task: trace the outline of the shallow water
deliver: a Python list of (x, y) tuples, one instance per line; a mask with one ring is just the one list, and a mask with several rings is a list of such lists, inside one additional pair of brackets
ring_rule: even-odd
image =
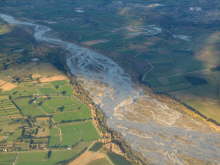
[(141, 153), (147, 160), (153, 164), (161, 165), (168, 164), (193, 164), (188, 161), (193, 160), (201, 164), (209, 162), (212, 164), (220, 164), (220, 134), (213, 131), (203, 122), (195, 120), (171, 108), (163, 102), (157, 100), (157, 98), (143, 93), (143, 89), (135, 87), (130, 78), (119, 65), (109, 58), (101, 54), (95, 52), (91, 50), (60, 39), (51, 37), (52, 36), (47, 34), (52, 30), (48, 27), (29, 22), (20, 21), (8, 15), (0, 14), (0, 17), (10, 24), (28, 26), (34, 29), (34, 38), (40, 42), (45, 42), (59, 46), (68, 51), (69, 53), (66, 59), (67, 65), (73, 75), (75, 75), (82, 85), (89, 93), (94, 102), (101, 108), (106, 115), (108, 126), (121, 133), (128, 144), (130, 144), (133, 149)]

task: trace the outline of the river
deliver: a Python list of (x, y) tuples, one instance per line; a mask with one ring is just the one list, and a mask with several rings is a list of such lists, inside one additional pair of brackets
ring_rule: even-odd
[(107, 123), (110, 128), (121, 133), (125, 141), (130, 145), (132, 149), (138, 152), (144, 156), (148, 162), (158, 165), (163, 165), (174, 164), (178, 165), (193, 164), (203, 164), (207, 163), (214, 164), (220, 164), (220, 134), (208, 127), (206, 123), (192, 118), (178, 111), (166, 103), (158, 99), (154, 95), (148, 94), (141, 87), (137, 87), (132, 81), (130, 77), (116, 62), (105, 56), (92, 50), (77, 45), (52, 36), (53, 32), (49, 27), (30, 22), (20, 21), (9, 15), (0, 14), (0, 18), (11, 24), (19, 26), (26, 26), (34, 29), (34, 36), (37, 41), (44, 42), (61, 47), (67, 51), (66, 63), (70, 70), (72, 75), (76, 76), (80, 83), (89, 93), (95, 104), (101, 108), (105, 114), (107, 119)]

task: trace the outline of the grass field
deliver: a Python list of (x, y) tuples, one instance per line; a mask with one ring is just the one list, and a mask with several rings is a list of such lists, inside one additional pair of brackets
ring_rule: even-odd
[(35, 104), (32, 104), (30, 103), (31, 99), (29, 98), (20, 98), (18, 99), (15, 100), (16, 105), (20, 108), (18, 109), (21, 109), (23, 115), (24, 114), (26, 116), (31, 116), (33, 117), (38, 116), (45, 115), (44, 111), (41, 108), (41, 107)]
[(12, 103), (7, 97), (1, 97), (0, 100), (0, 137), (0, 141), (4, 141), (10, 143), (17, 140), (21, 135), (21, 131), (20, 127), (22, 126), (22, 122), (20, 122), (22, 119), (23, 118), (19, 111)]
[[(20, 81), (15, 89), (6, 92), (0, 91), (0, 161), (0, 165), (40, 165), (38, 164), (45, 165), (64, 164), (72, 161), (79, 156), (96, 141), (100, 138), (99, 131), (95, 128), (91, 119), (91, 114), (88, 106), (82, 103), (79, 99), (72, 95), (72, 90), (73, 90), (69, 81), (57, 81), (42, 83), (40, 83), (35, 80), (29, 80), (24, 82)], [(89, 163), (91, 164), (102, 163), (103, 165), (107, 165), (111, 164), (108, 159), (98, 159)], [(92, 148), (93, 152), (97, 152), (102, 146), (97, 142)], [(63, 95), (63, 90), (68, 91)], [(6, 150), (11, 153), (1, 152)]]
[[(97, 140), (100, 138), (99, 134), (91, 120), (91, 114), (89, 108), (73, 95), (73, 90), (69, 80), (59, 80), (40, 83), (37, 79), (31, 79), (28, 70), (26, 74), (19, 75), (21, 80), (17, 84), (16, 88), (6, 92), (0, 90), (0, 161), (0, 165), (12, 165), (16, 161), (15, 165), (28, 165), (33, 164), (50, 165), (67, 163), (80, 155), (92, 142)], [(8, 76), (4, 77), (4, 73), (0, 73), (5, 81), (11, 81)], [(10, 153), (5, 153), (1, 151), (10, 151)], [(50, 80), (50, 79), (47, 75), (47, 79)]]
[[(87, 42), (103, 40), (109, 41), (88, 46), (91, 48), (97, 50), (105, 55), (109, 56), (123, 67), (129, 73), (136, 79), (142, 79), (143, 83), (151, 87), (154, 91), (162, 93), (167, 93), (178, 98), (202, 112), (211, 117), (215, 116), (216, 110), (220, 108), (218, 104), (212, 106), (211, 102), (207, 102), (208, 106), (198, 105), (197, 101), (193, 103), (188, 101), (183, 98), (183, 93), (191, 98), (198, 86), (205, 87), (207, 86), (198, 82), (195, 86), (194, 80), (199, 78), (207, 82), (208, 86), (217, 90), (220, 82), (217, 76), (212, 72), (206, 73), (214, 68), (218, 68), (219, 64), (219, 50), (218, 46), (219, 38), (218, 25), (210, 23), (209, 29), (201, 22), (205, 19), (201, 19), (196, 26), (190, 12), (181, 11), (174, 14), (169, 12), (181, 5), (185, 10), (194, 5), (192, 1), (187, 0), (182, 3), (174, 1), (156, 1), (167, 6), (168, 10), (161, 10), (161, 7), (156, 7), (151, 10), (147, 7), (151, 2), (147, 2), (143, 0), (133, 1), (127, 1), (126, 4), (120, 5), (115, 2), (107, 1), (109, 2), (87, 0), (82, 2), (78, 0), (74, 1), (62, 0), (52, 3), (41, 0), (37, 4), (34, 0), (30, 0), (29, 5), (17, 4), (15, 0), (12, 0), (6, 4), (8, 7), (1, 7), (2, 11), (6, 12), (16, 13), (16, 16), (36, 20), (41, 24), (45, 24), (59, 33), (60, 38), (80, 44)], [(55, 90), (49, 87), (43, 87), (39, 92), (44, 95), (51, 94), (58, 95), (62, 92), (65, 96), (70, 94), (64, 85), (60, 90)], [(162, 32), (156, 35), (144, 35), (143, 32), (150, 24), (162, 29)], [(206, 100), (212, 100), (216, 102), (220, 96), (214, 91), (208, 91), (211, 96)], [(204, 101), (203, 95), (207, 94), (207, 90), (203, 90), (196, 96), (199, 101)], [(129, 28), (135, 28), (139, 35), (135, 35)], [(28, 35), (26, 39), (22, 38), (22, 43), (30, 45), (27, 41)], [(22, 47), (11, 40), (7, 39), (16, 47)], [(174, 36), (186, 36), (190, 39), (186, 40)], [(2, 47), (11, 48), (3, 42), (0, 42)], [(55, 6), (59, 6), (64, 9), (61, 13)], [(82, 13), (76, 12), (78, 7), (83, 11)], [(0, 56), (7, 58), (7, 54), (3, 53)], [(180, 24), (179, 20), (189, 19)], [(11, 64), (9, 60), (4, 67)], [(38, 11), (33, 11), (32, 8), (38, 8)], [(164, 13), (168, 13), (168, 17), (164, 17)], [(12, 8), (16, 4), (18, 8)], [(139, 6), (145, 6), (143, 9)], [(78, 26), (74, 26), (77, 22)], [(125, 12), (129, 9), (130, 12)], [(182, 15), (186, 16), (183, 19)], [(215, 72), (220, 72), (216, 69)], [(219, 119), (215, 118), (214, 119), (219, 121)], [(16, 57), (20, 55), (13, 56)]]
[[(172, 96), (174, 96), (180, 100), (184, 103), (190, 106), (209, 118), (216, 120), (218, 122), (220, 122), (219, 113), (220, 105), (218, 100), (220, 99), (219, 86), (220, 79), (219, 78), (219, 70), (212, 69), (219, 65), (211, 59), (216, 59), (218, 62), (218, 56), (216, 52), (218, 52), (218, 48), (213, 45), (218, 41), (211, 41), (214, 42), (212, 46), (205, 44), (203, 50), (198, 50), (201, 52), (194, 52), (197, 53), (196, 59), (192, 54), (193, 50), (192, 50), (191, 54), (186, 52), (182, 54), (179, 52), (173, 52), (173, 54), (169, 54), (169, 58), (174, 62), (165, 64), (162, 59), (160, 62), (160, 57), (165, 58), (157, 54), (158, 60), (152, 61), (149, 59), (150, 64), (152, 62), (153, 69), (149, 72), (147, 71), (143, 77), (143, 82), (152, 88), (155, 92), (162, 93), (167, 93)], [(182, 46), (176, 45), (176, 49), (180, 49)], [(217, 34), (216, 38), (220, 38)], [(206, 53), (206, 55), (202, 54)]]
[(7, 33), (11, 31), (10, 27), (6, 25), (2, 24), (0, 24), (0, 35), (6, 34)]
[(91, 141), (96, 140), (100, 137), (99, 136), (97, 132), (92, 123), (93, 122), (79, 122), (81, 123), (67, 124), (61, 124), (60, 127), (62, 134), (62, 140), (61, 145), (67, 146), (71, 146), (80, 142), (81, 141)]
[[(55, 48), (48, 48), (45, 44), (38, 43), (34, 40), (30, 28), (13, 27), (10, 33), (2, 30), (4, 26), (0, 26), (0, 79), (17, 85), (16, 89), (5, 91), (0, 90), (0, 165), (24, 165), (37, 164), (44, 165), (65, 164), (69, 161), (74, 159), (78, 156), (100, 138), (99, 132), (95, 127), (91, 119), (91, 115), (88, 106), (84, 104), (77, 98), (73, 96), (73, 90), (68, 80), (61, 80), (41, 82), (41, 78), (49, 79), (58, 75), (63, 75), (63, 72), (58, 71), (51, 65), (41, 61), (48, 61), (49, 54), (54, 57), (59, 51)], [(56, 29), (66, 29), (62, 35), (66, 37), (73, 35), (76, 36), (78, 42), (96, 39), (96, 37), (111, 37), (106, 35), (106, 30), (103, 30), (102, 33), (96, 33), (95, 28), (89, 37), (85, 35), (91, 27), (85, 27), (81, 21), (80, 27), (72, 26), (76, 23), (64, 20), (70, 26), (59, 26), (63, 24), (50, 24)], [(116, 16), (106, 14), (105, 17), (112, 20), (122, 21), (122, 19)], [(50, 19), (50, 13), (54, 11), (54, 7), (41, 11), (49, 14), (46, 19)], [(109, 163), (107, 159), (102, 159), (91, 163), (102, 163), (107, 165)], [(121, 45), (120, 42), (111, 42), (112, 44), (111, 49)], [(104, 2), (98, 1), (92, 4), (99, 5), (106, 4)], [(69, 6), (69, 11), (65, 10), (67, 14), (73, 11), (73, 7)], [(110, 28), (107, 30), (112, 30), (112, 25), (109, 21), (110, 25), (105, 26)], [(32, 62), (33, 58), (37, 58), (39, 62)], [(99, 15), (99, 12), (94, 12), (94, 16)], [(58, 20), (62, 19), (57, 12)], [(68, 5), (61, 3), (64, 7), (68, 7)], [(99, 21), (103, 20), (100, 14)], [(116, 22), (113, 28), (118, 27)], [(119, 38), (115, 35), (115, 41)], [(80, 5), (82, 2), (75, 2)], [(7, 151), (7, 154), (1, 151)], [(84, 2), (85, 6), (88, 2)], [(32, 17), (35, 14), (31, 13)]]
[(0, 153), (0, 164), (3, 165), (10, 165), (15, 161), (17, 154), (15, 153)]
[[(0, 150), (6, 149), (11, 152), (9, 153), (0, 152), (0, 165), (31, 165), (29, 164), (38, 165), (45, 165), (64, 164), (72, 161), (84, 152), (88, 148), (90, 147), (92, 152), (98, 152), (103, 145), (102, 143), (97, 142), (91, 147), (91, 144), (100, 138), (98, 131), (94, 126), (91, 120), (91, 116), (89, 108), (72, 95), (70, 95), (70, 91), (72, 94), (72, 88), (68, 81), (60, 81), (44, 83), (38, 83), (30, 81), (25, 83), (20, 82), (16, 88), (6, 93), (1, 91), (0, 96), (0, 115)], [(109, 165), (113, 164), (106, 158), (91, 160), (88, 165), (94, 165), (96, 164)], [(126, 162), (127, 161), (120, 156), (116, 156), (111, 153), (109, 156), (114, 164), (117, 165), (122, 162)], [(69, 91), (69, 94), (64, 95), (58, 89), (57, 85), (61, 88)], [(47, 91), (42, 92), (42, 89), (47, 89)], [(7, 145), (2, 148), (1, 144)], [(12, 143), (14, 146), (9, 147)], [(10, 116), (14, 116), (14, 118), (10, 118)]]
[(81, 143), (73, 148), (73, 150), (49, 150), (51, 151), (49, 154), (49, 151), (40, 151), (24, 152), (16, 154), (10, 153), (6, 154), (4, 153), (0, 153), (0, 164), (3, 165), (1, 162), (8, 164), (12, 164), (15, 160), (16, 158), (16, 165), (31, 165), (29, 164), (38, 165), (48, 165), (61, 164), (69, 161), (74, 159), (75, 158), (88, 147), (89, 143)]
[[(22, 83), (15, 89), (11, 91), (11, 96), (9, 97), (13, 100), (5, 99), (0, 100), (2, 103), (0, 107), (1, 109), (2, 116), (17, 115), (23, 115), (24, 118), (28, 117), (28, 122), (31, 126), (31, 128), (25, 130), (26, 136), (32, 136), (35, 134), (37, 136), (49, 134), (50, 138), (49, 142), (49, 146), (58, 147), (64, 147), (71, 146), (78, 143), (82, 141), (92, 141), (98, 139), (99, 135), (93, 125), (89, 120), (91, 120), (91, 116), (89, 108), (72, 95), (69, 95), (73, 92), (71, 86), (68, 81), (54, 81), (56, 82), (44, 83), (40, 83), (33, 85), (30, 84), (23, 87)], [(16, 130), (9, 139), (12, 141), (20, 136), (21, 136), (21, 130)], [(66, 90), (66, 96), (61, 91)], [(44, 117), (45, 117), (44, 122), (39, 120)], [(46, 91), (42, 92), (42, 89), (47, 89)], [(38, 118), (38, 122), (34, 121)], [(7, 124), (7, 119), (4, 123)], [(49, 129), (50, 124), (50, 131), (46, 131)], [(47, 117), (53, 117), (51, 118), (45, 118)], [(36, 134), (35, 131), (39, 132)], [(46, 86), (48, 88), (43, 88)], [(65, 123), (67, 124), (60, 124)]]
[(85, 112), (81, 110), (80, 112), (75, 111), (71, 112), (63, 112), (57, 113), (53, 116), (55, 121), (56, 122), (58, 123), (68, 121), (66, 122), (71, 121), (77, 121), (90, 119), (90, 117), (91, 117), (89, 112), (87, 111)]
[[(10, 101), (9, 96), (1, 96), (0, 99), (0, 142), (7, 145), (20, 142), (18, 146), (13, 148), (4, 147), (2, 148), (0, 144), (0, 150), (7, 148), (8, 151), (22, 150), (24, 151), (29, 149), (24, 145), (27, 144), (35, 148), (36, 144), (50, 148), (51, 152), (48, 159), (48, 152), (38, 150), (29, 152), (18, 152), (18, 154), (12, 153), (13, 154), (0, 153), (0, 165), (11, 165), (16, 159), (16, 165), (24, 165), (35, 164), (48, 165), (61, 164), (69, 161), (80, 155), (86, 147), (91, 144), (91, 142), (96, 140), (100, 137), (91, 120), (91, 116), (89, 108), (72, 95), (72, 88), (68, 81), (57, 81), (58, 82), (36, 84), (34, 85), (30, 84), (24, 87), (21, 82), (18, 87), (10, 92), (9, 93), (11, 99)], [(64, 90), (68, 91), (64, 96), (62, 92), (59, 92)], [(46, 91), (42, 92), (42, 89), (49, 89)], [(10, 119), (10, 115), (15, 118)], [(70, 146), (69, 150), (65, 149)], [(33, 140), (29, 140), (31, 136)], [(48, 88), (50, 85), (52, 89)], [(59, 85), (59, 90), (57, 86), (57, 85)], [(65, 122), (62, 125), (61, 122)], [(49, 136), (49, 141), (47, 137), (47, 136)], [(14, 123), (11, 121), (15, 120)], [(33, 90), (29, 92), (32, 88)], [(44, 86), (48, 87), (44, 88)]]
[[(62, 120), (62, 116), (66, 117), (65, 116), (72, 113), (69, 112), (75, 113), (67, 119), (70, 120), (74, 120), (78, 119), (77, 116), (78, 115), (80, 119), (85, 118), (89, 118), (90, 114), (88, 107), (85, 105), (81, 104), (79, 100), (73, 96), (72, 95), (72, 89), (68, 81), (58, 81), (57, 83), (53, 82), (52, 83), (36, 84), (32, 86), (30, 84), (19, 87), (13, 90), (11, 93), (14, 103), (19, 107), (24, 115), (28, 116), (32, 116), (34, 117), (49, 114), (54, 114), (55, 118), (59, 121), (59, 115)], [(58, 88), (57, 84), (60, 84)]]
[(58, 128), (52, 128), (51, 127), (50, 132), (49, 147), (53, 147), (60, 146), (61, 142), (60, 131)]

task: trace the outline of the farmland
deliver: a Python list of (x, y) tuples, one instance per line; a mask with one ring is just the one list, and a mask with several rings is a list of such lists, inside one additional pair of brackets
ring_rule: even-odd
[[(73, 89), (67, 77), (61, 77), (62, 73), (55, 69), (54, 67), (47, 63), (41, 63), (39, 69), (37, 66), (40, 64), (30, 63), (24, 66), (31, 69), (26, 69), (21, 75), (14, 72), (15, 67), (6, 70), (10, 73), (11, 77), (5, 76), (5, 72), (0, 73), (1, 79), (8, 82), (11, 82), (14, 75), (18, 76), (22, 80), (18, 83), (12, 83), (17, 85), (13, 89), (0, 91), (0, 165), (23, 165), (36, 164), (47, 165), (75, 163), (81, 159), (80, 155), (82, 155), (82, 159), (85, 159), (86, 164), (102, 163), (108, 165), (114, 164), (117, 165), (121, 165), (120, 162), (113, 163), (107, 154), (108, 149), (105, 146), (103, 142), (95, 142), (101, 139), (99, 131), (94, 124), (92, 118), (90, 110), (87, 105), (81, 102), (77, 97), (73, 95)], [(91, 154), (91, 158), (84, 158), (84, 155)], [(49, 72), (53, 72), (52, 76)], [(59, 78), (63, 80), (56, 80)]]
[[(14, 90), (0, 92), (0, 149), (2, 153), (0, 155), (2, 158), (0, 164), (12, 164), (16, 160), (16, 165), (35, 164), (53, 164), (64, 161), (73, 159), (77, 155), (84, 151), (92, 142), (100, 138), (99, 134), (92, 122), (89, 108), (74, 96), (73, 95), (73, 90), (68, 79), (64, 80), (41, 83), (40, 84), (39, 79), (32, 78), (28, 79), (27, 77), (25, 82), (20, 82)], [(48, 157), (48, 152), (50, 152), (50, 156)], [(32, 150), (34, 152), (26, 152)]]
[[(128, 112), (125, 117), (132, 121), (131, 127), (126, 126), (127, 130), (119, 124), (114, 124), (119, 127), (119, 133), (125, 133), (125, 138), (130, 137), (129, 141), (148, 159), (154, 159), (157, 165), (161, 158), (172, 162), (181, 160), (190, 164), (203, 164), (191, 162), (191, 158), (202, 162), (219, 161), (216, 136), (210, 136), (210, 140), (205, 137), (211, 135), (212, 130), (202, 128), (210, 125), (216, 129), (212, 124), (220, 122), (219, 84), (220, 80), (219, 70), (219, 4), (218, 0), (209, 1), (201, 0), (164, 1), (160, 0), (152, 1), (139, 0), (105, 1), (78, 0), (72, 1), (63, 0), (55, 1), (31, 0), (27, 2), (23, 0), (12, 0), (0, 2), (0, 8), (3, 13), (11, 15), (22, 21), (32, 22), (50, 27), (52, 30), (49, 35), (87, 47), (108, 56), (123, 68), (132, 78), (138, 87), (141, 83), (152, 89), (146, 88), (146, 93), (160, 102), (158, 104), (151, 104), (152, 99), (138, 102), (141, 106), (136, 109), (141, 113)], [(26, 26), (10, 26), (1, 21), (0, 48), (0, 70), (1, 110), (1, 128), (0, 136), (3, 158), (1, 164), (24, 164), (33, 163), (65, 164), (78, 165), (80, 161), (86, 164), (131, 164), (120, 155), (110, 152), (106, 147), (94, 123), (94, 119), (88, 106), (71, 93), (75, 92), (68, 79), (62, 77), (64, 69), (61, 63), (67, 52), (45, 42), (36, 42), (33, 36), (33, 29)], [(88, 71), (92, 70), (96, 71), (100, 69), (100, 76), (107, 71), (105, 67), (88, 65)], [(199, 124), (200, 118), (190, 111), (195, 112), (212, 123), (206, 122)], [(133, 131), (133, 120), (137, 120), (137, 126), (142, 131)], [(57, 75), (54, 68), (44, 62), (51, 63), (61, 70)], [(68, 157), (56, 159), (58, 150)], [(138, 124), (141, 120), (150, 122), (143, 127)], [(78, 65), (78, 60), (74, 60), (72, 66)], [(174, 100), (182, 104), (179, 109)], [(135, 136), (144, 132), (147, 136)], [(86, 67), (87, 59), (81, 64)], [(29, 156), (38, 158), (30, 161)], [(91, 88), (99, 88), (98, 83)], [(97, 91), (94, 95), (102, 96)], [(104, 139), (105, 144), (110, 142), (108, 140)], [(146, 142), (141, 143), (140, 139), (144, 139)], [(105, 60), (99, 63), (105, 65)], [(190, 116), (185, 115), (185, 109)], [(164, 107), (160, 101), (166, 103)], [(105, 99), (108, 103), (112, 100)], [(196, 131), (196, 134), (188, 130)], [(172, 153), (167, 153), (168, 149)], [(69, 152), (73, 156), (68, 156)]]
[[(205, 1), (199, 1), (195, 0), (195, 2), (184, 0), (185, 3), (170, 1), (163, 1), (159, 0), (155, 2), (138, 0), (122, 2), (84, 1), (73, 1), (61, 0), (56, 2), (50, 2), (40, 1), (40, 3), (23, 1), (18, 4), (14, 1), (7, 2), (1, 9), (7, 13), (8, 11), (16, 13), (18, 17), (31, 19), (50, 27), (55, 31), (59, 32), (60, 38), (88, 47), (109, 56), (123, 67), (136, 80), (150, 87), (157, 93), (163, 93), (168, 94), (200, 112), (206, 116), (219, 122), (219, 110), (220, 106), (219, 101), (219, 51), (218, 44), (219, 40), (218, 21), (211, 22), (218, 18), (214, 15), (211, 19), (207, 18), (207, 13), (211, 12), (213, 2), (217, 9), (219, 5), (216, 0), (207, 5)], [(190, 7), (196, 4), (200, 5), (201, 11), (200, 15)], [(60, 5), (64, 10), (61, 11), (55, 7)], [(32, 11), (33, 6), (40, 10)], [(3, 67), (8, 67), (9, 60)], [(202, 10), (203, 7), (207, 8), (207, 12)], [(16, 3), (19, 7), (13, 8)], [(174, 10), (175, 14), (169, 12)], [(13, 58), (18, 58), (15, 54)], [(44, 9), (47, 5), (47, 10)], [(155, 6), (151, 4), (158, 4)], [(78, 26), (75, 26), (76, 22)]]
[[(93, 144), (102, 139), (100, 132), (96, 125), (92, 116), (90, 108), (76, 96), (74, 96), (74, 90), (68, 77), (61, 71), (56, 68), (63, 69), (55, 57), (61, 51), (57, 48), (49, 48), (45, 45), (37, 44), (35, 42), (29, 33), (28, 29), (21, 29), (18, 27), (10, 27), (11, 32), (6, 32), (0, 36), (0, 127), (0, 165), (21, 165), (38, 164), (47, 165), (76, 163), (73, 161), (83, 154), (92, 153), (92, 160), (88, 159), (86, 164), (98, 161), (104, 162), (107, 164), (112, 164), (107, 155), (109, 148), (104, 145), (102, 141), (98, 151), (88, 151)], [(0, 20), (4, 27), (9, 26)], [(99, 161), (99, 151), (102, 157)], [(48, 63), (48, 59), (52, 64)]]
[[(60, 77), (61, 73), (49, 64), (40, 64), (40, 65), (32, 63), (27, 65), (22, 74), (19, 71), (15, 73), (15, 68), (19, 68), (19, 64), (15, 67), (11, 68), (4, 72), (0, 72), (1, 82), (14, 84), (13, 89), (3, 88), (0, 92), (0, 158), (0, 165), (12, 165), (16, 159), (16, 164), (53, 164), (64, 161), (70, 161), (79, 155), (91, 145), (93, 141), (97, 141), (100, 137), (98, 132), (91, 121), (91, 116), (89, 108), (73, 95), (73, 89), (68, 79)], [(14, 82), (12, 83), (14, 76), (19, 77), (19, 83)], [(56, 81), (49, 81), (56, 79), (55, 76), (63, 79)], [(50, 158), (48, 158), (48, 151), (50, 154)], [(46, 69), (48, 73), (44, 73)]]

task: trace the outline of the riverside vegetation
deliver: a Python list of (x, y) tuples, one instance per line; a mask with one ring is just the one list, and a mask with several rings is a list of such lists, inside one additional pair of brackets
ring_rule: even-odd
[[(191, 112), (187, 107), (209, 121), (213, 128), (218, 128), (212, 124), (218, 122), (219, 104), (218, 99), (219, 95), (218, 80), (219, 69), (217, 60), (218, 50), (216, 46), (218, 42), (217, 24), (212, 24), (206, 19), (198, 19), (207, 12), (211, 15), (210, 9), (206, 9), (197, 16), (195, 9), (202, 10), (202, 7), (206, 6), (205, 1), (186, 1), (182, 3), (170, 1), (157, 1), (159, 4), (150, 4), (154, 1), (109, 1), (105, 3), (101, 1), (68, 1), (64, 0), (56, 1), (37, 1), (41, 3), (22, 1), (18, 3), (12, 0), (5, 3), (1, 10), (6, 14), (13, 15), (20, 20), (45, 25), (56, 31), (55, 36), (70, 43), (87, 46), (111, 58), (123, 67), (136, 80), (140, 80), (149, 86), (157, 93), (164, 93), (181, 102), (185, 107), (181, 107), (172, 100), (162, 95), (153, 95), (151, 91), (147, 90), (146, 95), (151, 97), (141, 97), (132, 104), (133, 110), (129, 111), (130, 107), (126, 107), (130, 100), (126, 100), (121, 104), (124, 108), (115, 111), (114, 115), (119, 119), (117, 124), (114, 119), (108, 118), (115, 126), (132, 146), (138, 150), (140, 155), (144, 155), (146, 159), (153, 159), (154, 164), (176, 162), (188, 164), (205, 164), (219, 160), (217, 153), (219, 153), (219, 134), (207, 127), (207, 122), (200, 121), (200, 117)], [(28, 49), (22, 50), (20, 45), (13, 51), (14, 44), (8, 47), (12, 51), (5, 56), (7, 57), (13, 52), (16, 59), (11, 61), (6, 58), (3, 68), (8, 70), (14, 63), (26, 61), (44, 60), (44, 55), (49, 54), (46, 59), (56, 65), (59, 69), (63, 69), (59, 62), (59, 57), (66, 52), (57, 48), (50, 51), (45, 48), (54, 46), (36, 42), (30, 34), (34, 32), (30, 29), (25, 27), (15, 28), (13, 24), (8, 26), (13, 29), (12, 33), (4, 32), (3, 36), (7, 36), (13, 33), (22, 38), (29, 45)], [(84, 88), (88, 87), (90, 96), (102, 96), (102, 91), (97, 83), (91, 84), (87, 81), (81, 86)], [(88, 67), (105, 75), (109, 68), (103, 63), (89, 63)], [(13, 89), (17, 85), (3, 80), (3, 88)], [(75, 69), (77, 62), (69, 58), (73, 63), (69, 65), (69, 69)], [(172, 9), (181, 6), (181, 10), (174, 14)], [(78, 162), (86, 156), (82, 154), (75, 162)], [(71, 53), (80, 57), (75, 51), (83, 49), (74, 49)], [(60, 10), (55, 6), (62, 6), (65, 10)], [(195, 5), (202, 6), (197, 8), (189, 7)], [(115, 104), (116, 99), (109, 104)], [(95, 100), (98, 106), (100, 100)], [(108, 102), (112, 98), (103, 100)], [(104, 109), (107, 113), (112, 111)], [(15, 29), (20, 29), (17, 34)], [(85, 56), (90, 52), (85, 51)], [(127, 83), (122, 83), (122, 88)], [(176, 18), (169, 19), (174, 15)], [(145, 123), (143, 128), (141, 122)], [(184, 19), (179, 18), (184, 15)], [(197, 44), (193, 46), (192, 42)], [(81, 92), (79, 96), (85, 93)], [(187, 116), (183, 110), (187, 112)], [(39, 10), (32, 10), (34, 8)]]
[[(219, 40), (218, 21), (218, 12), (219, 4), (218, 0), (214, 0), (211, 2), (195, 0), (191, 1), (186, 0), (182, 1), (166, 1), (161, 0), (153, 1), (138, 0), (114, 1), (94, 1), (90, 0), (82, 1), (78, 0), (74, 1), (63, 0), (57, 1), (46, 1), (40, 0), (36, 3), (34, 0), (17, 2), (16, 0), (2, 1), (0, 7), (3, 13), (16, 13), (17, 17), (35, 20), (39, 23), (49, 26), (60, 34), (64, 40), (74, 42), (81, 45), (89, 47), (104, 54), (109, 56), (125, 68), (127, 72), (131, 74), (135, 80), (140, 81), (153, 89), (156, 93), (164, 93), (172, 96), (191, 107), (208, 118), (214, 120), (219, 123), (220, 119), (220, 115), (219, 110), (220, 106), (219, 101), (219, 51), (218, 44)], [(0, 29), (0, 34), (7, 30), (3, 25)], [(60, 6), (63, 10), (56, 7)], [(125, 56), (130, 58), (124, 58)]]
[(2, 22), (1, 26), (8, 29), (2, 30), (0, 38), (1, 45), (0, 52), (0, 144), (0, 165), (20, 165), (39, 164), (43, 165), (66, 164), (77, 164), (77, 158), (84, 164), (93, 165), (97, 163), (105, 165), (113, 165), (130, 164), (130, 162), (124, 158), (121, 152), (118, 154), (108, 147), (112, 143), (111, 140), (106, 140), (107, 136), (105, 137), (95, 121), (91, 108), (80, 99), (82, 97), (74, 95), (74, 90), (70, 80), (63, 72), (56, 69), (56, 67), (60, 68), (60, 64), (54, 62), (55, 66), (47, 62), (52, 52), (53, 56), (58, 50), (57, 48), (49, 48), (40, 44), (33, 48), (34, 41), (25, 30), (20, 33), (26, 37), (15, 38), (17, 28), (7, 26)]

